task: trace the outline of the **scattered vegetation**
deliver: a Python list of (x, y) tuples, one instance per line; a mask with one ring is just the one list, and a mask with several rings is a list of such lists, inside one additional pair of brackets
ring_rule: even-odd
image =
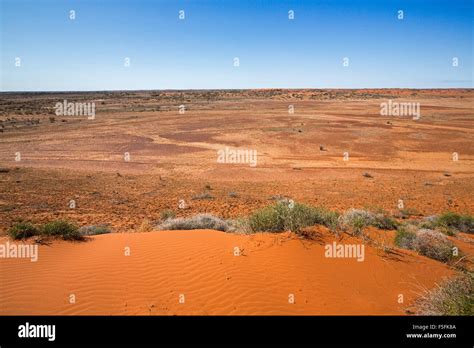
[(455, 315), (466, 315), (470, 316), (474, 315), (474, 278), (471, 273), (468, 273), (446, 280), (442, 283), (433, 289), (425, 292), (417, 301), (415, 305), (417, 314), (424, 315), (436, 315), (440, 316)]

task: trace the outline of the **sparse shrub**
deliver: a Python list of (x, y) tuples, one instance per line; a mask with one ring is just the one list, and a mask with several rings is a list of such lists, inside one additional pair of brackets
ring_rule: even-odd
[(453, 250), (454, 244), (448, 240), (446, 236), (440, 232), (426, 229), (422, 229), (416, 232), (416, 237), (413, 242), (412, 248), (423, 255), (439, 261), (446, 262), (453, 258)]
[(84, 238), (82, 234), (79, 231), (76, 225), (64, 220), (56, 220), (45, 224), (41, 229), (41, 233), (46, 236), (56, 237), (60, 237), (66, 240), (83, 240)]
[(174, 211), (169, 209), (165, 209), (167, 210), (163, 210), (160, 214), (160, 217), (162, 221), (169, 220), (167, 219), (172, 219), (176, 217), (176, 215)]
[(424, 315), (435, 315), (439, 316), (458, 315), (466, 315), (470, 316), (474, 315), (474, 281), (472, 273), (468, 273), (446, 280), (442, 283), (431, 290), (427, 290), (420, 299), (417, 300), (415, 304), (417, 314)]
[(290, 231), (298, 233), (305, 227), (319, 224), (324, 225), (330, 228), (334, 228), (338, 218), (337, 213), (330, 212), (322, 208), (316, 208), (297, 203), (291, 204), (287, 201), (281, 201), (276, 204), (265, 207), (252, 214), (249, 219), (249, 223), (251, 230), (255, 232), (260, 231), (277, 232)]
[(167, 220), (158, 226), (158, 229), (163, 230), (182, 230), (205, 229), (209, 229), (227, 232), (232, 230), (232, 226), (227, 222), (221, 219), (210, 214), (199, 214), (193, 217), (185, 218), (176, 218)]
[(101, 224), (103, 225), (97, 225), (83, 226), (79, 228), (79, 232), (84, 236), (87, 236), (105, 234), (110, 233), (111, 231), (109, 226), (105, 224)]
[(50, 123), (54, 123), (55, 121), (56, 120), (54, 116), (50, 116), (49, 119)]
[(238, 196), (238, 194), (234, 192), (230, 192), (228, 193), (229, 197), (233, 198), (237, 198)]
[(37, 227), (32, 224), (28, 222), (19, 222), (11, 226), (8, 232), (8, 235), (13, 239), (17, 240), (22, 239), (26, 239), (33, 236), (38, 235), (40, 231)]
[(369, 226), (373, 226), (380, 229), (391, 230), (396, 229), (397, 225), (397, 222), (381, 213), (374, 213), (369, 211), (358, 209), (349, 209), (341, 216), (339, 221), (340, 225), (343, 229), (352, 231), (353, 235), (358, 235), (362, 233), (363, 229)]
[(416, 238), (416, 233), (408, 230), (405, 228), (399, 228), (396, 233), (394, 242), (398, 247), (406, 249), (413, 249), (413, 245), (414, 241)]

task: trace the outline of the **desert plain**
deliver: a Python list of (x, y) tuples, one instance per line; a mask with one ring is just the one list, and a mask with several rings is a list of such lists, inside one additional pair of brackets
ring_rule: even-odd
[[(411, 89), (307, 90), (232, 90), (0, 93), (0, 242), (11, 241), (6, 234), (10, 226), (20, 219), (39, 224), (58, 219), (70, 220), (80, 226), (107, 225), (112, 233), (93, 236), (82, 242), (54, 241), (39, 244), (39, 260), (0, 258), (0, 315), (28, 314), (107, 315), (402, 315), (412, 313), (410, 307), (421, 294), (455, 273), (451, 266), (393, 245), (394, 232), (369, 227), (366, 232), (376, 243), (367, 243), (363, 263), (353, 259), (332, 259), (325, 257), (325, 245), (332, 243), (361, 243), (361, 239), (346, 233), (335, 234), (321, 226), (310, 227), (316, 238), (306, 239), (291, 232), (233, 233), (211, 230), (155, 230), (165, 211), (173, 211), (178, 218), (207, 213), (223, 219), (238, 219), (283, 198), (340, 212), (353, 209), (381, 210), (399, 220), (419, 219), (447, 212), (474, 214), (474, 124), (473, 113), (474, 89), (419, 90)], [(420, 117), (381, 115), (381, 105), (390, 101), (420, 103)], [(55, 104), (64, 102), (95, 103), (95, 117), (55, 115)], [(255, 150), (257, 163), (219, 163), (218, 152), (227, 149)], [(463, 251), (465, 267), (471, 268), (474, 248), (472, 233), (448, 237)]]

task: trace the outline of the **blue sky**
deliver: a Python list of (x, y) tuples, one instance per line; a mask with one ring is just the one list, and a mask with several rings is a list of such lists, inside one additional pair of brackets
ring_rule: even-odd
[[(473, 2), (464, 0), (372, 0), (314, 0), (310, 1), (244, 0), (192, 0), (188, 1), (156, 0), (89, 0), (71, 1), (49, 0), (1, 0), (1, 91), (25, 91), (169, 89), (272, 88), (431, 88), (472, 87), (473, 71)], [(397, 19), (397, 10), (404, 10), (404, 20)], [(76, 20), (69, 20), (69, 10), (75, 10)], [(295, 20), (288, 20), (288, 10), (294, 10)], [(185, 10), (185, 20), (178, 19), (179, 10)], [(234, 56), (239, 58), (240, 67), (233, 67)], [(343, 57), (349, 57), (349, 67), (343, 67)], [(15, 67), (15, 57), (21, 58), (21, 67)], [(459, 66), (452, 67), (453, 56), (458, 58)], [(130, 57), (130, 67), (124, 67), (125, 57)]]

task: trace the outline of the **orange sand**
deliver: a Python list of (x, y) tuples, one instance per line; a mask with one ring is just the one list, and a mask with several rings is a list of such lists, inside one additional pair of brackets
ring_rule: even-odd
[[(0, 259), (0, 315), (40, 315), (44, 314), (83, 315), (313, 315), (344, 315), (359, 314), (402, 315), (424, 287), (430, 288), (444, 277), (453, 275), (446, 265), (404, 250), (397, 250), (392, 254), (384, 253), (381, 249), (365, 246), (365, 261), (359, 263), (354, 259), (332, 259), (324, 257), (324, 244), (334, 242), (335, 237), (327, 232), (321, 233), (318, 239), (311, 241), (298, 239), (289, 233), (273, 234), (238, 235), (206, 230), (166, 231), (143, 233), (120, 233), (96, 236), (87, 242), (77, 243), (56, 241), (49, 245), (39, 245), (39, 260), (34, 263), (27, 259)], [(360, 241), (346, 236), (337, 242), (360, 243)], [(234, 256), (234, 246), (243, 251), (241, 256)], [(401, 305), (397, 302), (399, 294), (403, 294), (405, 302)], [(68, 297), (75, 294), (76, 304), (70, 304)], [(125, 256), (125, 246), (130, 248), (131, 256)], [(290, 293), (294, 295), (295, 303), (289, 304)], [(180, 294), (184, 295), (185, 303), (179, 303)], [(0, 242), (5, 243), (8, 238), (1, 238)]]

